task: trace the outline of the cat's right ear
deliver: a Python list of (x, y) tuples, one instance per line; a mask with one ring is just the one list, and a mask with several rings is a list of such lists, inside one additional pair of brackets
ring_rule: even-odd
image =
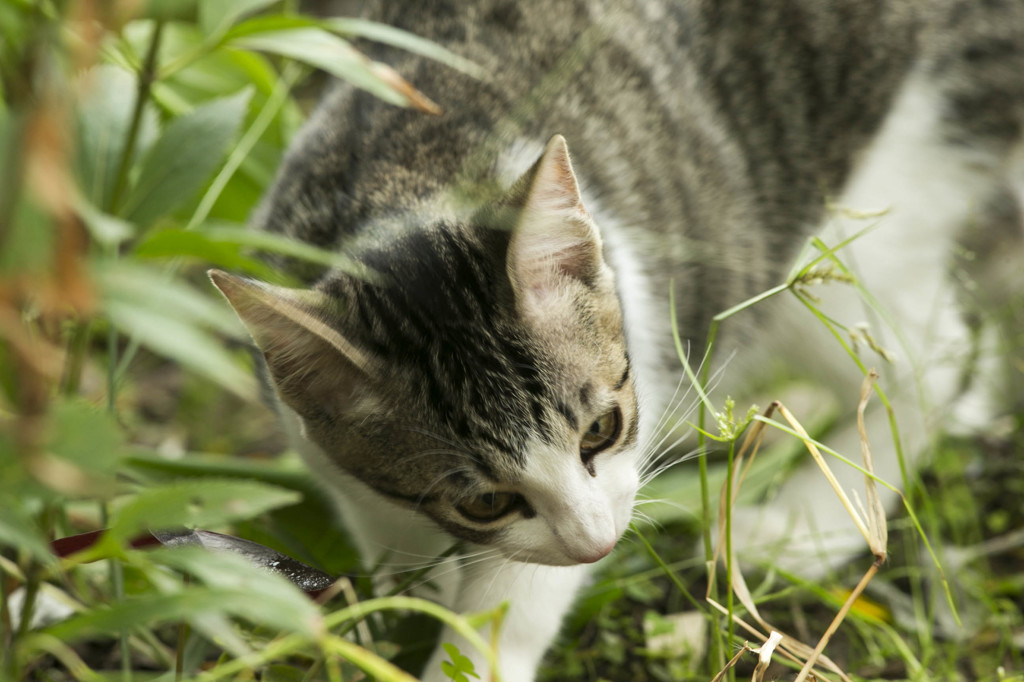
[(333, 418), (348, 407), (356, 394), (367, 385), (372, 364), (369, 358), (345, 339), (343, 335), (323, 320), (327, 303), (319, 292), (278, 287), (210, 269), (207, 275), (228, 301), (250, 333), (264, 356), (280, 398), (305, 419)]
[(601, 236), (584, 204), (565, 140), (561, 135), (555, 135), (549, 140), (541, 157), (528, 172), (513, 185), (505, 202), (519, 209), (517, 224), (513, 228), (508, 253), (508, 274), (517, 298), (525, 312), (534, 312), (547, 318), (547, 309), (554, 299), (564, 296), (566, 282), (577, 281), (591, 288), (603, 277), (611, 275), (603, 260)]

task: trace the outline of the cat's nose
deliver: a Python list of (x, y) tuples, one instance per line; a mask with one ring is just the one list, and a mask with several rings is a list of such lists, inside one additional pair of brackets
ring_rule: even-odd
[(580, 563), (588, 564), (596, 562), (608, 555), (614, 548), (616, 544), (616, 540), (613, 540), (604, 547), (583, 556), (579, 557)]

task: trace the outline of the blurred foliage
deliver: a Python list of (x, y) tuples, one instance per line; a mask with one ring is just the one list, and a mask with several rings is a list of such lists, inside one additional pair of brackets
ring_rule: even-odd
[[(283, 448), (272, 414), (260, 405), (242, 329), (201, 275), (211, 265), (287, 284), (253, 252), (272, 252), (342, 268), (340, 256), (243, 227), (305, 114), (293, 89), (318, 68), (396, 104), (434, 113), (436, 106), (390, 68), (364, 58), (349, 39), (383, 41), (479, 77), (479, 69), (429, 42), (390, 27), (350, 18), (322, 20), (297, 13), (295, 2), (276, 0), (0, 0), (0, 679), (151, 679), (204, 674), (207, 679), (256, 674), (267, 680), (352, 679), (360, 669), (378, 679), (405, 679), (392, 662), (414, 671), (430, 653), (440, 617), (465, 625), (469, 620), (402, 600), (371, 600), (373, 567), (362, 567), (328, 500), (291, 454), (268, 458)], [(891, 581), (874, 581), (889, 610), (855, 612), (837, 655), (870, 677), (992, 679), (998, 666), (1021, 671), (1023, 631), (1019, 442), (989, 451), (960, 442), (945, 449), (929, 481), (935, 493), (916, 491), (927, 523), (948, 546), (950, 571), (969, 622), (966, 630), (952, 630), (921, 559), (916, 533), (893, 539)], [(650, 644), (655, 635), (672, 634), (681, 613), (702, 613), (710, 628), (725, 629), (700, 602), (707, 569), (693, 553), (699, 492), (694, 473), (677, 467), (647, 491), (671, 504), (646, 508), (661, 532), (642, 531), (652, 547), (628, 538), (582, 595), (540, 679), (707, 680), (715, 661), (708, 655), (659, 651)], [(154, 527), (198, 526), (235, 533), (335, 575), (350, 575), (321, 606), (280, 576), (264, 573), (236, 557), (187, 547), (143, 552), (130, 542)], [(826, 588), (769, 572), (753, 596), (794, 617), (787, 626), (813, 640), (835, 612), (837, 598)], [(66, 559), (53, 556), (51, 540), (100, 528), (111, 528), (100, 542)], [(450, 651), (452, 676), (472, 677), (457, 651)], [(978, 481), (979, 461), (1002, 466), (991, 480)], [(348, 609), (350, 597), (381, 608), (373, 612)], [(726, 477), (721, 466), (709, 473), (716, 488)], [(399, 619), (396, 608), (420, 611)], [(830, 422), (825, 410), (811, 421)], [(838, 583), (856, 582), (856, 570)]]
[[(301, 679), (303, 668), (338, 673), (337, 654), (381, 679), (409, 679), (392, 664), (336, 635), (367, 613), (324, 619), (324, 610), (282, 576), (259, 570), (238, 557), (191, 547), (142, 551), (131, 543), (152, 528), (203, 527), (240, 533), (335, 575), (359, 572), (358, 559), (321, 495), (293, 458), (226, 458), (241, 440), (230, 431), (253, 432), (255, 453), (276, 449), (259, 444), (274, 436), (269, 411), (260, 407), (243, 329), (201, 274), (211, 264), (285, 283), (255, 252), (275, 252), (330, 265), (343, 265), (339, 257), (277, 236), (250, 232), (243, 223), (271, 181), (289, 140), (305, 116), (293, 88), (319, 68), (395, 104), (434, 113), (437, 106), (390, 68), (365, 58), (348, 39), (363, 36), (415, 51), (470, 73), (476, 68), (439, 47), (400, 31), (359, 20), (322, 20), (296, 13), (296, 3), (270, 0), (0, 0), (0, 651), (0, 679), (22, 679), (57, 666), (77, 678), (94, 679), (102, 669), (146, 676), (145, 670), (230, 675), (231, 666), (265, 667), (272, 679)], [(109, 528), (100, 541), (64, 560), (54, 557), (50, 540), (103, 527)], [(371, 619), (378, 630), (392, 616), (376, 612)], [(362, 595), (370, 594), (369, 580), (359, 580)]]

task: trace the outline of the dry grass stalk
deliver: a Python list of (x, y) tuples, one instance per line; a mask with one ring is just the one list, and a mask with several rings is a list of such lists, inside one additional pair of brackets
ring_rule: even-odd
[[(868, 531), (867, 540), (875, 559), (865, 574), (852, 591), (805, 663), (795, 681), (800, 682), (807, 679), (815, 663), (857, 599), (878, 571), (887, 554), (887, 523), (884, 507), (878, 497), (874, 479), (870, 476), (865, 475), (865, 491), (867, 506)], [(874, 370), (870, 370), (863, 383), (857, 413), (857, 421), (865, 470), (873, 475), (874, 467), (864, 421), (864, 412), (879, 374)]]
[[(887, 527), (884, 507), (880, 501), (872, 475), (866, 475), (865, 492), (866, 506), (854, 495), (857, 506), (848, 497), (806, 430), (781, 402), (776, 401), (763, 414), (767, 420), (777, 410), (800, 437), (868, 544), (876, 559), (855, 588), (814, 648), (782, 633), (768, 624), (758, 611), (735, 556), (728, 563), (732, 589), (737, 598), (763, 630), (759, 630), (734, 614), (731, 620), (752, 635), (769, 644), (764, 632), (771, 631), (776, 640), (770, 648), (790, 660), (803, 663), (797, 682), (813, 677), (813, 669), (818, 664), (846, 680), (850, 680), (835, 663), (821, 653), (845, 618), (853, 604), (879, 569), (886, 557)], [(718, 561), (727, 544), (725, 519), (728, 510), (735, 504), (739, 491), (763, 440), (766, 423), (760, 420), (749, 431), (733, 463), (733, 490), (723, 489), (720, 495), (718, 539), (714, 559)], [(864, 412), (878, 376), (873, 369), (863, 381), (857, 413), (858, 427), (865, 470), (873, 475), (874, 468), (864, 420)], [(710, 598), (710, 587), (705, 600), (717, 610), (729, 617), (729, 611)], [(723, 672), (732, 666), (732, 661)]]
[[(872, 476), (865, 476), (865, 489), (867, 504), (866, 514), (870, 530), (869, 546), (874, 556), (884, 562), (887, 552), (887, 523), (885, 509), (877, 493), (876, 482)], [(875, 471), (864, 419), (864, 413), (873, 390), (874, 385), (878, 378), (878, 373), (872, 368), (862, 384), (860, 400), (857, 412), (857, 422), (861, 445), (861, 451), (865, 470), (871, 473)]]
[[(759, 630), (733, 613), (732, 620), (752, 636), (763, 642), (767, 642), (768, 636), (763, 633), (769, 631), (779, 633), (782, 639), (777, 647), (779, 655), (798, 665), (802, 665), (813, 653), (813, 648), (792, 637), (781, 632), (759, 617), (757, 622), (765, 629)], [(837, 664), (826, 656), (818, 655), (817, 662), (820, 666), (837, 675), (845, 682), (853, 681), (839, 668)], [(728, 616), (728, 610), (713, 599), (707, 598), (708, 604), (724, 615)]]
[[(359, 602), (359, 598), (355, 591), (351, 580), (347, 577), (340, 577), (331, 584), (323, 593), (318, 596), (316, 600), (318, 604), (322, 605), (327, 603), (340, 593), (344, 595), (347, 605), (352, 606)], [(359, 619), (356, 624), (356, 629), (361, 642), (364, 647), (372, 648), (373, 636), (365, 619)]]
[[(728, 565), (730, 569), (730, 580), (733, 593), (762, 629), (760, 631), (733, 613), (731, 617), (733, 621), (752, 636), (763, 642), (768, 640), (767, 632), (778, 632), (781, 639), (778, 646), (779, 654), (800, 666), (814, 652), (811, 647), (784, 633), (767, 622), (759, 612), (739, 566), (738, 561), (734, 555)], [(718, 539), (713, 560), (718, 561), (726, 546), (726, 532), (725, 521), (727, 508), (735, 505), (739, 492), (762, 443), (767, 423), (758, 420), (749, 430), (733, 462), (733, 489), (730, 495), (724, 485), (719, 500), (719, 517)], [(827, 657), (818, 655), (817, 659), (823, 667), (839, 676), (845, 682), (850, 680), (836, 664)], [(728, 617), (729, 611), (710, 597), (712, 586), (710, 583), (704, 599), (714, 608)], [(777, 400), (764, 411), (763, 416), (769, 420), (777, 409), (785, 409)]]
[(776, 401), (776, 406), (779, 412), (799, 435), (816, 463), (856, 526), (858, 530), (868, 543), (871, 544), (871, 534), (867, 523), (861, 516), (840, 484), (811, 437), (800, 423), (780, 402)]
[(761, 647), (751, 647), (748, 641), (744, 644), (717, 675), (710, 682), (720, 682), (731, 668), (735, 666), (743, 655), (749, 652), (758, 655), (758, 662), (751, 676), (751, 682), (764, 682), (766, 674), (771, 662), (772, 655), (784, 636), (773, 630)]
[(739, 660), (744, 654), (753, 650), (748, 643), (745, 643), (736, 654), (728, 661), (723, 669), (713, 678), (711, 682), (720, 682), (729, 670), (736, 665)]
[(767, 641), (758, 649), (754, 650), (759, 656), (759, 660), (752, 675), (751, 682), (763, 682), (769, 666), (775, 649), (782, 639), (782, 635), (776, 631), (772, 631)]

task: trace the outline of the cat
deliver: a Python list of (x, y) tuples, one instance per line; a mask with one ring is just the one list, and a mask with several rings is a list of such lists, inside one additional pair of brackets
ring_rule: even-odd
[[(955, 367), (941, 361), (949, 349), (962, 356), (972, 336), (945, 283), (945, 264), (958, 228), (985, 219), (988, 203), (1020, 197), (1019, 156), (1024, 108), (1024, 3), (1006, 1), (642, 0), (425, 0), (369, 3), (366, 16), (431, 39), (479, 65), (490, 75), (478, 80), (424, 58), (371, 44), (366, 51), (395, 68), (444, 109), (438, 117), (396, 108), (345, 85), (332, 87), (295, 140), (252, 224), (346, 255), (352, 267), (328, 269), (278, 256), (274, 263), (309, 287), (292, 290), (214, 271), (210, 274), (261, 348), (293, 443), (332, 491), (366, 564), (439, 555), (457, 539), (466, 554), (461, 568), (442, 577), (440, 601), (463, 613), (510, 603), (498, 644), (502, 678), (529, 682), (591, 564), (606, 556), (631, 523), (636, 491), (655, 467), (660, 417), (670, 410), (682, 372), (670, 329), (670, 292), (678, 327), (694, 358), (701, 357), (712, 316), (784, 281), (808, 236), (821, 229), (832, 246), (856, 229), (826, 210), (829, 201), (879, 214), (877, 227), (838, 253), (899, 324), (896, 364), (880, 368), (900, 419), (908, 452), (922, 448), (927, 433), (919, 396), (942, 408), (961, 389)], [(780, 296), (726, 324), (716, 346), (718, 363), (736, 351), (716, 399), (751, 379), (767, 358), (796, 358), (807, 372), (854, 400), (863, 375), (809, 315), (789, 296)], [(769, 510), (738, 514), (738, 533), (770, 543), (782, 538), (820, 553), (820, 537), (840, 524), (815, 474), (799, 472)], [(826, 313), (850, 326), (864, 318), (863, 306), (853, 287), (833, 285), (821, 292)], [(881, 476), (899, 484), (895, 460), (880, 438), (874, 443)], [(459, 636), (447, 629), (441, 634), (485, 671), (485, 660)], [(440, 646), (422, 674), (425, 680), (442, 680)], [(913, 367), (923, 367), (920, 393), (906, 387)], [(868, 415), (870, 433), (885, 434), (877, 408)], [(850, 555), (848, 539), (830, 548), (832, 560)], [(841, 452), (858, 453), (853, 428)], [(812, 519), (800, 509), (820, 505)]]

